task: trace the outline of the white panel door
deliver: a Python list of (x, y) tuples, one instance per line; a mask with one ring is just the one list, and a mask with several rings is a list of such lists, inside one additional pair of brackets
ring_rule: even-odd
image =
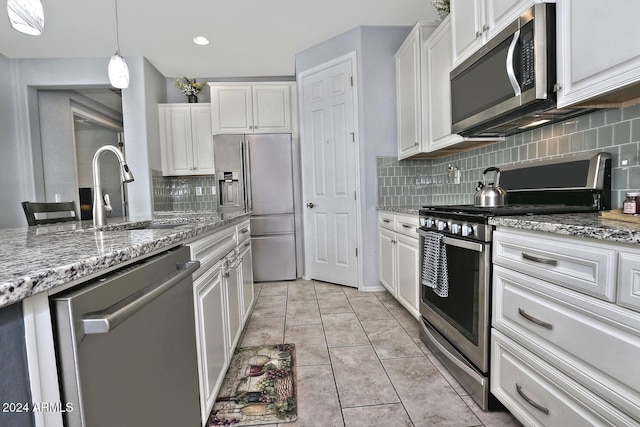
[(211, 91), (211, 102), (212, 130), (213, 134), (229, 133), (234, 134), (238, 134), (253, 133), (252, 86), (229, 85), (231, 86), (212, 86)]
[(310, 278), (354, 287), (358, 287), (357, 248), (357, 226), (355, 157), (353, 89), (351, 85), (352, 71), (352, 59), (346, 60), (303, 77), (302, 112), (303, 119), (302, 144), (302, 158), (304, 179), (305, 227), (306, 275)]

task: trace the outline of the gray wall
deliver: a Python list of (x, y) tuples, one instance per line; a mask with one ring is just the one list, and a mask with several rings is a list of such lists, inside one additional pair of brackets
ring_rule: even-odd
[[(4, 182), (0, 192), (3, 208), (0, 214), (0, 227), (17, 227), (27, 225), (19, 203), (23, 200), (45, 200), (45, 192), (37, 97), (37, 89), (94, 88), (110, 88), (107, 72), (108, 58), (70, 59), (8, 59), (0, 56), (0, 68), (7, 79), (0, 79), (0, 93), (9, 95), (0, 97), (2, 133), (2, 144), (3, 154), (1, 162), (8, 167), (0, 169), (0, 178)], [(128, 162), (136, 178), (135, 182), (128, 185), (131, 216), (151, 216), (153, 203), (152, 196), (151, 169), (161, 169), (159, 142), (159, 124), (157, 106), (158, 102), (166, 102), (166, 79), (143, 57), (126, 57), (131, 77), (129, 89), (123, 90), (123, 116)], [(12, 137), (12, 127), (16, 132)]]
[(376, 156), (387, 155), (396, 152), (395, 141), (396, 130), (395, 109), (395, 53), (410, 31), (412, 27), (381, 27), (365, 26), (351, 30), (304, 51), (296, 55), (296, 73), (302, 72), (349, 53), (355, 51), (357, 59), (357, 101), (359, 109), (357, 117), (359, 137), (360, 190), (359, 199), (362, 216), (360, 226), (362, 241), (360, 256), (364, 275), (361, 289), (379, 288), (378, 271), (377, 213), (376, 208), (377, 197), (376, 188), (372, 184), (376, 182)]

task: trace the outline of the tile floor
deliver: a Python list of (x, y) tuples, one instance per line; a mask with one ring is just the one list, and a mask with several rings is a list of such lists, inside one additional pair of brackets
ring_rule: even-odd
[(245, 346), (282, 343), (296, 344), (297, 369), (298, 421), (291, 423), (282, 423), (278, 427), (435, 426), (488, 426), (493, 427), (522, 426), (509, 412), (483, 412), (450, 375), (419, 338), (419, 323), (387, 292), (360, 292), (356, 289), (321, 282), (299, 280), (290, 282), (256, 283), (256, 303), (240, 345)]

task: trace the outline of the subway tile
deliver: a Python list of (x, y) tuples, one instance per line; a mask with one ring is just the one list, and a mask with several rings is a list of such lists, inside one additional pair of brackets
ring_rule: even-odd
[(601, 148), (611, 146), (613, 143), (613, 125), (606, 125), (598, 128), (598, 140), (597, 144), (598, 148)]
[(629, 120), (637, 118), (640, 118), (640, 103), (634, 105), (632, 105), (623, 109), (622, 110), (622, 119), (625, 120)]
[(640, 166), (635, 166), (628, 169), (629, 176), (628, 177), (628, 188), (632, 190), (636, 190), (640, 191)]
[(605, 111), (605, 120), (606, 124), (613, 124), (621, 121), (622, 119), (622, 110), (620, 109), (608, 109), (606, 110)]
[(571, 152), (579, 152), (583, 150), (584, 148), (584, 135), (581, 131), (576, 133), (570, 135), (570, 148)]
[(613, 125), (613, 144), (618, 145), (629, 143), (631, 140), (631, 124), (628, 120), (623, 122), (620, 122)]
[(566, 154), (570, 152), (571, 147), (570, 142), (570, 138), (567, 136), (563, 136), (558, 139), (558, 154)]
[(591, 124), (591, 128), (596, 128), (605, 125), (605, 111), (599, 111), (592, 113), (590, 116)]
[(584, 133), (584, 149), (587, 150), (591, 150), (597, 148), (597, 144), (598, 138), (597, 129), (592, 129), (585, 132)]

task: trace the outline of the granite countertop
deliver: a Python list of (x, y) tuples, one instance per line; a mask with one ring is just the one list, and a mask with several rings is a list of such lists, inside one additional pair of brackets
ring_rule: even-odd
[[(71, 282), (93, 274), (108, 270), (117, 265), (162, 249), (179, 245), (185, 240), (206, 232), (235, 223), (249, 217), (250, 213), (222, 214), (214, 212), (162, 212), (154, 215), (154, 219), (128, 220), (121, 218), (109, 218), (106, 226), (94, 229), (91, 221), (70, 222), (20, 228), (0, 229), (0, 307), (19, 301), (27, 297)], [(174, 227), (160, 228), (163, 224), (178, 224)]]
[(489, 223), (496, 226), (504, 226), (518, 229), (539, 231), (563, 235), (596, 239), (605, 241), (632, 244), (640, 244), (640, 223), (635, 223), (601, 218), (598, 213), (583, 213), (581, 214), (563, 214), (520, 216), (507, 216), (490, 218)]
[(419, 210), (422, 206), (379, 206), (378, 205), (377, 210), (381, 210), (411, 215), (419, 215)]

